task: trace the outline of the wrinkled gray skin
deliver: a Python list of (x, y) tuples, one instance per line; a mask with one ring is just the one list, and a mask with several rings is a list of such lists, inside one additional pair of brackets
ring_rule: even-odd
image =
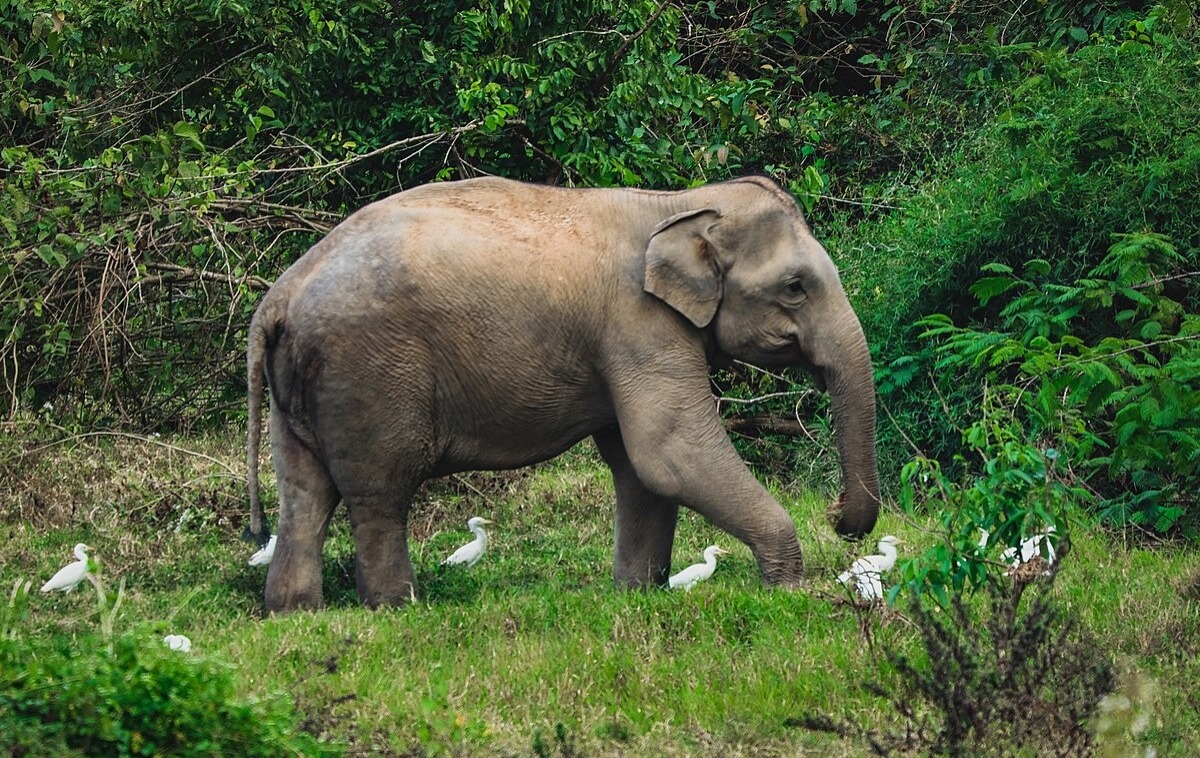
[(249, 353), (251, 529), (263, 540), (267, 533), (258, 503), (256, 466), (263, 373), (269, 382), (271, 444), (282, 510), (264, 598), (270, 612), (321, 605), (321, 554), (330, 518), (340, 499), (347, 506), (355, 540), (358, 596), (369, 606), (403, 603), (416, 595), (407, 541), (410, 496), (425, 479), (466, 470), (514, 468), (549, 459), (590, 434), (613, 472), (616, 492), (615, 581), (623, 587), (666, 584), (679, 503), (693, 509), (750, 547), (767, 583), (795, 587), (802, 579), (801, 553), (793, 521), (743, 464), (723, 429), (709, 385), (709, 367), (737, 359), (765, 367), (804, 366), (830, 394), (844, 477), (835, 526), (841, 535), (860, 536), (873, 529), (878, 509), (874, 391), (868, 345), (829, 256), (812, 234), (792, 198), (765, 178), (749, 178), (678, 192), (555, 188), (489, 178), (417, 187), (373, 204), (349, 217), (282, 275), (264, 298), (250, 326)]

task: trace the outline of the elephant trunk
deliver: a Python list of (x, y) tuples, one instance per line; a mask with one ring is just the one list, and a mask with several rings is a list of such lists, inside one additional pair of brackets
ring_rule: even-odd
[(820, 366), (830, 398), (833, 417), (835, 442), (840, 454), (843, 478), (842, 490), (832, 515), (836, 532), (845, 537), (856, 538), (868, 534), (876, 523), (880, 504), (878, 472), (876, 454), (876, 407), (872, 365), (869, 350), (860, 324), (851, 311), (842, 334), (834, 342), (837, 347), (837, 359)]

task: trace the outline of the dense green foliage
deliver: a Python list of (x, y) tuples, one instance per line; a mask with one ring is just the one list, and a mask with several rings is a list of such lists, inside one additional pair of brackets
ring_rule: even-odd
[[(984, 381), (1018, 390), (992, 393), (1036, 447), (1061, 447), (1076, 482), (1111, 521), (1195, 533), (1195, 354), (1200, 232), (1200, 103), (1191, 95), (1200, 73), (1196, 16), (1185, 2), (991, 3), (817, 0), (798, 3), (490, 2), (465, 3), (296, 0), (170, 2), (144, 5), (93, 0), (0, 0), (0, 134), (0, 367), (9, 414), (51, 403), (55, 418), (73, 425), (157, 428), (218, 424), (243, 414), (243, 331), (257, 299), (275, 276), (346, 213), (375, 198), (422, 182), (490, 173), (569, 185), (677, 188), (759, 170), (793, 191), (837, 260), (875, 352), (884, 409), (883, 466), (894, 475), (913, 452), (951, 467), (963, 451), (962, 430), (977, 422)], [(771, 398), (728, 405), (734, 412), (791, 418), (802, 387), (795, 377), (755, 374), (740, 367), (717, 383), (730, 399)], [(826, 459), (796, 440), (773, 438), (776, 466)], [(1116, 239), (1147, 253), (1132, 264), (1109, 248)]]
[(1007, 298), (994, 331), (956, 327), (943, 315), (924, 320), (927, 336), (937, 338), (938, 369), (957, 381), (983, 379), (992, 394), (1005, 397), (1005, 407), (1028, 422), (1027, 439), (1041, 440), (1053, 450), (1067, 476), (1089, 487), (1075, 490), (1077, 501), (1097, 503), (1101, 516), (1119, 523), (1129, 521), (1163, 532), (1178, 524), (1194, 535), (1199, 528), (1195, 497), (1200, 481), (1200, 314), (1192, 313), (1165, 293), (1173, 268), (1182, 263), (1176, 249), (1159, 235), (1123, 236), (1088, 277), (1069, 286), (1038, 280), (1050, 273), (1050, 263), (1036, 258), (1025, 263), (1025, 279), (1003, 263), (987, 266), (992, 275), (971, 287), (983, 306), (997, 298)]
[(100, 613), (108, 627), (73, 635), (56, 634), (45, 636), (29, 632), (30, 607), (29, 584), (18, 581), (5, 607), (0, 607), (0, 736), (0, 749), (10, 756), (191, 756), (216, 758), (222, 756), (334, 755), (340, 753), (296, 728), (299, 720), (283, 696), (260, 701), (239, 698), (231, 666), (173, 651), (148, 631), (112, 635), (112, 618), (120, 609), (101, 602)]
[[(978, 155), (879, 227), (878, 252), (869, 251), (864, 284), (876, 293), (875, 304), (861, 310), (888, 344), (907, 346), (901, 355), (890, 356), (881, 373), (885, 402), (904, 415), (904, 427), (920, 447), (935, 453), (955, 447), (967, 408), (978, 407), (979, 382), (964, 382), (964, 374), (948, 371), (943, 349), (941, 365), (915, 338), (928, 327), (919, 318), (940, 311), (959, 324), (970, 321), (984, 331), (1003, 330), (1005, 319), (1024, 320), (1031, 339), (1038, 332), (1037, 321), (1051, 316), (1069, 321), (1069, 328), (1047, 323), (1044, 330), (1093, 344), (1127, 335), (1131, 325), (1116, 320), (1125, 306), (1070, 301), (1074, 281), (1108, 279), (1110, 290), (1138, 272), (1121, 268), (1108, 252), (1116, 236), (1157, 234), (1176, 254), (1146, 262), (1155, 271), (1141, 283), (1126, 282), (1126, 288), (1158, 287), (1177, 307), (1155, 326), (1188, 337), (1185, 314), (1197, 312), (1198, 288), (1194, 265), (1200, 245), (1200, 227), (1190, 199), (1200, 190), (1200, 139), (1192, 126), (1200, 114), (1185, 85), (1197, 75), (1195, 57), (1169, 44), (1150, 52), (1140, 46), (1093, 47), (1079, 53), (1064, 72), (1032, 75), (1018, 90), (1019, 99), (971, 147)], [(985, 289), (978, 300), (963, 284), (975, 281), (988, 265), (1037, 271), (1036, 287), (1062, 285), (1057, 303), (1017, 301), (1006, 315)], [(895, 255), (911, 263), (893, 277), (878, 274)], [(931, 402), (929, 374), (943, 398)]]
[[(338, 218), (371, 199), (417, 182), (487, 173), (591, 186), (618, 184), (670, 188), (761, 170), (778, 179), (819, 215), (861, 210), (902, 197), (943, 171), (936, 155), (955, 149), (968, 129), (995, 114), (1032, 69), (1070, 70), (1069, 49), (1121, 39), (1140, 16), (1137, 3), (1055, 3), (1030, 11), (1020, 4), (886, 3), (715, 4), (482, 2), (455, 9), (440, 3), (221, 2), (130, 5), (125, 3), (6, 0), (0, 38), (12, 74), (0, 93), (5, 231), (0, 322), (7, 347), (2, 362), (10, 403), (38, 405), (53, 398), (74, 400), (84, 422), (188, 423), (227, 416), (239, 405), (242, 328), (259, 290)], [(882, 308), (874, 324), (907, 323), (910, 313)], [(961, 256), (912, 240), (952, 268)], [(832, 191), (850, 204), (821, 208)], [(927, 282), (923, 292), (945, 286), (945, 278)]]

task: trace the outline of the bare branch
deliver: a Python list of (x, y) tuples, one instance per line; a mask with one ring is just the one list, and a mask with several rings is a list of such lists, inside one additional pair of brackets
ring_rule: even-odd
[(271, 284), (268, 280), (253, 275), (237, 276), (161, 262), (147, 263), (145, 268), (165, 272), (159, 275), (142, 277), (135, 282), (135, 286), (154, 285), (168, 280), (173, 281), (191, 279), (197, 279), (221, 282), (233, 285), (245, 284), (253, 289), (264, 290), (268, 289)]
[[(450, 138), (478, 129), (480, 124), (477, 120), (465, 125), (441, 132), (433, 132), (401, 139), (367, 152), (340, 160), (311, 166), (296, 166), (266, 169), (251, 169), (218, 175), (203, 175), (196, 179), (224, 179), (240, 175), (260, 175), (283, 174), (326, 171), (332, 172), (405, 146), (421, 143), (431, 143)], [(508, 123), (524, 123), (514, 120)], [(424, 144), (421, 150), (429, 145)]]
[(550, 42), (578, 35), (587, 35), (608, 36), (615, 35), (621, 37), (623, 40), (628, 39), (626, 35), (614, 29), (607, 30), (578, 30), (566, 32), (543, 39), (534, 44), (535, 47), (540, 47)]
[(799, 419), (776, 416), (768, 414), (758, 414), (753, 416), (726, 418), (725, 423), (726, 427), (731, 431), (754, 436), (762, 433), (785, 434), (783, 435), (811, 437), (810, 433), (806, 427)]

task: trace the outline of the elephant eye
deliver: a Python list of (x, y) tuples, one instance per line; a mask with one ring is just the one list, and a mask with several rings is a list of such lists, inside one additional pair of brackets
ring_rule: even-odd
[(792, 280), (786, 284), (786, 290), (790, 295), (797, 296), (801, 295), (805, 293), (805, 289), (802, 282), (797, 279), (796, 280)]

